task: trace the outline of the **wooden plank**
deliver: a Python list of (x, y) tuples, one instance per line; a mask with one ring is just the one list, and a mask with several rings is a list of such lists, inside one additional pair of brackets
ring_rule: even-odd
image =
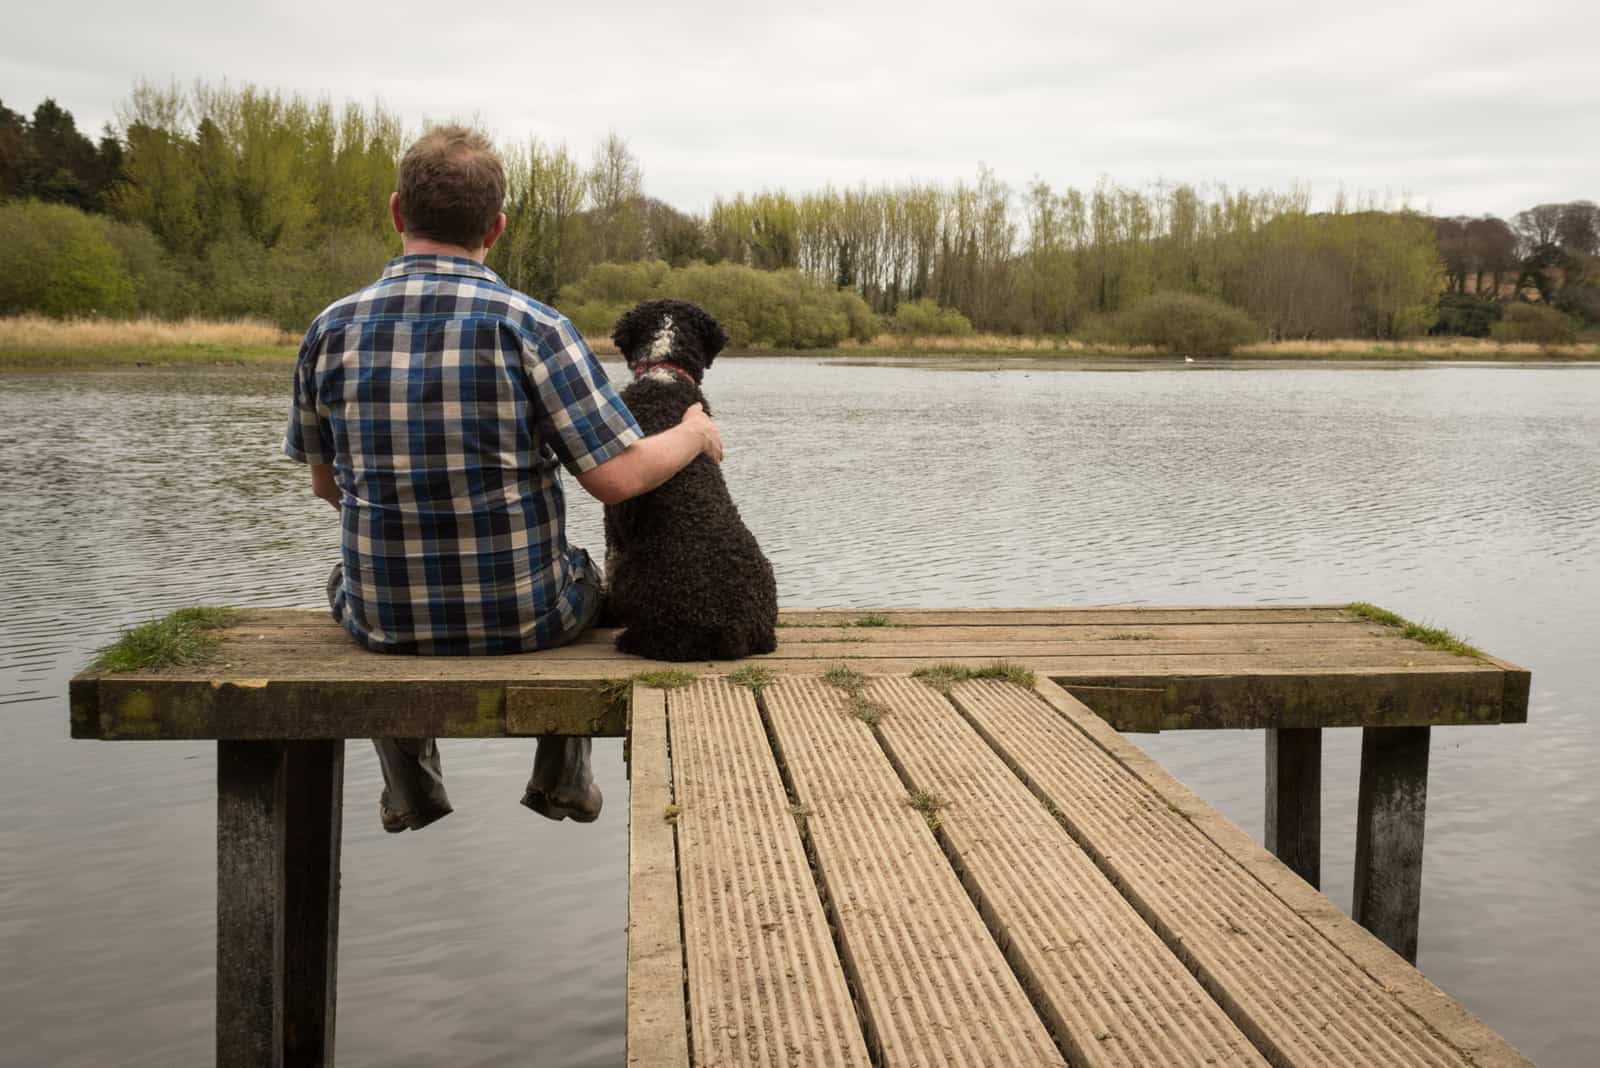
[(1430, 734), (1430, 728), (1426, 727), (1366, 728), (1363, 733), (1358, 803), (1353, 918), (1412, 964), (1416, 959), (1420, 907)]
[(1065, 1064), (922, 818), (907, 805), (907, 793), (864, 722), (847, 715), (844, 695), (816, 678), (785, 678), (764, 690), (763, 699), (782, 764), (786, 767), (797, 799), (807, 808), (806, 825), (839, 929), (847, 964), (861, 997), (862, 1012), (880, 1064), (887, 1065), (1060, 1065)]
[[(1369, 667), (1472, 663), (1470, 659), (1403, 640), (1375, 638), (1335, 642), (1246, 640), (1233, 641), (961, 642), (925, 641), (913, 630), (900, 642), (839, 640), (826, 642), (780, 643), (775, 651), (750, 658), (762, 661), (882, 658), (934, 660), (957, 658), (1018, 659), (1043, 657), (1082, 658), (1113, 663), (1187, 665), (1200, 671), (1214, 664), (1260, 663), (1264, 666), (1341, 665)], [(341, 645), (316, 642), (263, 641), (221, 648), (217, 669), (234, 674), (255, 674), (260, 664), (321, 657), (357, 668), (369, 657), (349, 657)], [(606, 659), (620, 663), (642, 663), (599, 646), (578, 644), (527, 655), (540, 665)]]
[(906, 626), (944, 626), (1091, 624), (1137, 625), (1142, 622), (1194, 623), (1345, 622), (1358, 618), (1339, 606), (1173, 608), (1165, 606), (1037, 609), (835, 609), (780, 612), (779, 626), (826, 626), (858, 621), (865, 616), (882, 616), (891, 624)]
[(1178, 781), (1154, 759), (1116, 732), (1058, 686), (1042, 679), (1034, 690), (1052, 710), (1158, 796), (1162, 806), (1186, 821), (1383, 989), (1478, 1068), (1528, 1068), (1531, 1064), (1513, 1046), (1341, 911), (1338, 907), (1275, 859), (1262, 846)]
[(1266, 1065), (1253, 1046), (1038, 801), (943, 697), (921, 683), (907, 678), (879, 678), (867, 688), (867, 696), (885, 707), (879, 727), (880, 737), (906, 784), (941, 798), (939, 839), (1017, 974), (1022, 977), (1072, 1064), (1093, 1067), (1195, 1064)]
[(505, 693), (505, 733), (509, 735), (568, 735), (591, 736), (601, 735), (615, 729), (620, 710), (609, 695), (594, 690), (568, 686), (548, 685), (544, 686), (507, 686)]
[(285, 1068), (323, 1068), (334, 1065), (340, 868), (345, 742), (341, 740), (289, 742), (285, 747), (285, 857), (283, 1025)]
[(688, 1068), (689, 1058), (685, 1010), (684, 967), (673, 825), (664, 818), (671, 801), (665, 695), (662, 690), (637, 687), (632, 690), (629, 816), (629, 871), (626, 997), (628, 1065), (655, 1068)]
[[(1249, 871), (1122, 765), (1091, 730), (1114, 733), (1058, 687), (1049, 705), (1033, 693), (988, 680), (958, 684), (952, 695), (958, 707), (1036, 793), (1054, 805), (1071, 833), (1272, 1063), (1279, 1065), (1466, 1065), (1468, 1057), (1396, 1000), (1387, 989), (1253, 877)], [(1070, 721), (1058, 713), (1064, 707), (1078, 713)], [(1085, 781), (1098, 784), (1094, 792), (1081, 789)]]
[(286, 776), (285, 746), (282, 742), (218, 742), (216, 1046), (218, 1064), (241, 1068), (284, 1065), (284, 948)]
[[(1267, 642), (1383, 641), (1422, 648), (1396, 629), (1360, 620), (1343, 622), (1256, 624), (1188, 624), (1088, 625), (1081, 624), (961, 626), (953, 625), (926, 625), (783, 627), (777, 632), (780, 646), (830, 641), (895, 643), (908, 641), (969, 642), (989, 643), (1047, 641), (1082, 642), (1196, 641), (1228, 642), (1245, 639)], [(214, 633), (225, 644), (351, 644), (342, 629), (328, 621), (304, 624), (264, 623), (232, 626)], [(603, 649), (612, 645), (616, 629), (591, 629), (561, 649)]]
[(1320, 728), (1270, 728), (1265, 731), (1266, 755), (1264, 844), (1276, 857), (1313, 887), (1320, 886), (1321, 835), (1320, 830), (1322, 734)]
[(721, 679), (704, 679), (668, 695), (669, 716), (684, 933), (687, 948), (690, 1033), (695, 1064), (705, 1066), (807, 1064), (867, 1067), (869, 1059), (861, 1028), (780, 774), (751, 692)]
[[(275, 677), (219, 677), (183, 668), (183, 673), (105, 676), (96, 680), (97, 708), (81, 718), (107, 739), (293, 739), (343, 737), (493, 737), (506, 735), (505, 694), (508, 686), (570, 685), (586, 690), (601, 716), (599, 730), (591, 730), (595, 715), (583, 710), (560, 733), (618, 736), (625, 732), (625, 713), (602, 689), (607, 680), (626, 678), (652, 664), (645, 661), (537, 661), (531, 658), (412, 658), (367, 656), (358, 674), (352, 664), (340, 668), (345, 677), (306, 660), (278, 665)], [(1077, 685), (1163, 689), (1162, 730), (1493, 723), (1503, 707), (1504, 672), (1475, 662), (1384, 669), (1239, 667), (1178, 675), (1154, 673), (1148, 660), (1136, 667), (1094, 658), (1039, 657), (1013, 661), (1041, 675)], [(906, 674), (939, 661), (982, 667), (993, 658), (840, 660), (867, 674)], [(819, 673), (833, 662), (764, 661), (779, 673)], [(742, 662), (681, 664), (699, 673), (732, 671)]]

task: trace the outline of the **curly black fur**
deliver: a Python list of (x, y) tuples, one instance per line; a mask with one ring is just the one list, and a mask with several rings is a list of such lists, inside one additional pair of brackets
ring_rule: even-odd
[[(702, 455), (658, 489), (605, 509), (609, 618), (624, 629), (616, 638), (617, 649), (627, 653), (668, 661), (731, 659), (774, 650), (777, 601), (774, 573), (753, 535), (742, 522), (717, 464)], [(611, 335), (636, 377), (620, 394), (647, 435), (676, 427), (688, 406), (698, 402), (711, 409), (699, 387), (706, 369), (728, 341), (719, 322), (692, 302), (655, 299), (640, 304), (622, 316)], [(669, 369), (678, 367), (689, 379)]]

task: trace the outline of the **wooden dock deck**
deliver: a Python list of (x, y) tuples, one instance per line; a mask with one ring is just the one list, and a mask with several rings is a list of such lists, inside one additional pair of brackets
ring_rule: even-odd
[[(354, 648), (322, 613), (246, 612), (235, 618), (208, 664), (153, 673), (81, 675), (71, 684), (74, 737), (219, 739), (219, 1064), (331, 1064), (342, 738), (381, 735), (627, 734), (630, 752), (629, 1063), (641, 1065), (1514, 1065), (1526, 1060), (1413, 968), (1430, 726), (1525, 721), (1529, 675), (1512, 664), (1426, 646), (1342, 607), (1279, 608), (1107, 608), (1045, 611), (785, 612), (777, 653), (740, 664), (689, 664), (693, 681), (637, 673), (658, 666), (616, 654), (602, 631), (560, 651), (501, 658), (433, 659), (372, 656)], [(1208, 807), (1117, 732), (1202, 727), (1267, 729), (1269, 852)], [(1364, 727), (1354, 921), (1316, 891), (1321, 727)]]

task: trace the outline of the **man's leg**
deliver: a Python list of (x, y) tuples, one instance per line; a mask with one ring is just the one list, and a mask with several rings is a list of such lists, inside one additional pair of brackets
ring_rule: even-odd
[[(590, 765), (591, 738), (585, 737), (559, 736), (542, 736), (538, 740), (533, 770), (522, 800), (523, 805), (553, 820), (561, 820), (569, 817), (578, 822), (591, 822), (599, 816), (603, 801), (600, 789), (593, 781)], [(563, 635), (558, 645), (570, 643), (592, 626), (601, 615), (603, 595), (598, 579), (592, 571), (577, 583), (581, 593), (581, 605), (575, 626)]]
[[(443, 785), (441, 760), (435, 740), (431, 738), (373, 739), (385, 783), (380, 799), (380, 819), (385, 830), (392, 833), (420, 829), (453, 812)], [(333, 618), (342, 625), (344, 621), (343, 572), (341, 563), (334, 565), (327, 582), (326, 591)]]

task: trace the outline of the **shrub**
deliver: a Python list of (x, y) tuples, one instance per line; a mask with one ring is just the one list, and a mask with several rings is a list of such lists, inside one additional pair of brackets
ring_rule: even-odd
[(1436, 325), (1430, 330), (1430, 334), (1484, 338), (1489, 336), (1492, 328), (1501, 319), (1502, 309), (1499, 303), (1492, 299), (1474, 294), (1446, 293), (1439, 298)]
[(933, 299), (922, 298), (917, 300), (902, 302), (896, 307), (891, 330), (897, 335), (918, 337), (947, 336), (965, 337), (973, 334), (973, 325), (958, 309), (938, 305)]
[(1580, 325), (1579, 321), (1551, 307), (1520, 302), (1506, 307), (1501, 321), (1492, 326), (1491, 335), (1494, 340), (1505, 342), (1525, 342), (1549, 346), (1574, 343), (1578, 340)]
[(134, 287), (123, 258), (108, 238), (108, 221), (65, 205), (25, 201), (0, 205), (0, 315), (35, 310), (57, 318), (94, 314), (125, 316), (135, 311)]
[(659, 263), (597, 264), (561, 291), (556, 304), (586, 336), (608, 336), (617, 318), (638, 300), (669, 297), (696, 302), (720, 320), (734, 348), (765, 347), (788, 349), (832, 347), (847, 337), (870, 338), (876, 331), (876, 319), (859, 295), (819, 283), (794, 270), (763, 271), (741, 265), (695, 263), (678, 269)]
[(1107, 328), (1112, 339), (1125, 344), (1154, 346), (1176, 354), (1199, 356), (1226, 356), (1239, 346), (1257, 339), (1261, 332), (1256, 323), (1245, 313), (1219, 300), (1192, 293), (1162, 292), (1142, 298), (1112, 318)]

